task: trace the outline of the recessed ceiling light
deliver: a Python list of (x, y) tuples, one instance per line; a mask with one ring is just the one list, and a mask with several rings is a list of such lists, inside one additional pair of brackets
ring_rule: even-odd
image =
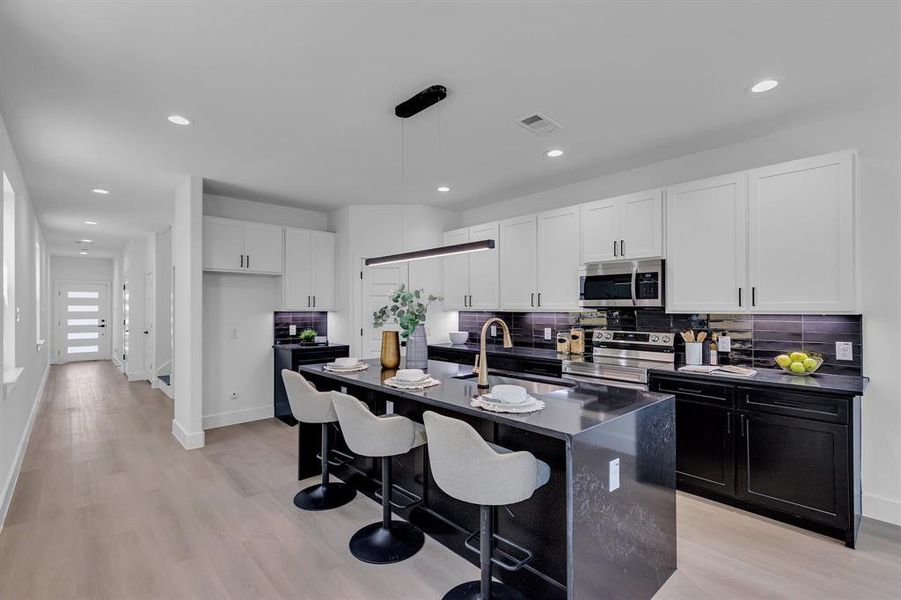
[(766, 79), (756, 83), (749, 88), (752, 93), (762, 93), (773, 89), (779, 85), (779, 81), (774, 79)]
[(437, 191), (444, 193), (446, 193), (450, 191), (450, 187), (445, 185), (444, 185), (437, 187)]
[(82, 255), (86, 255), (88, 253), (86, 249), (81, 249), (79, 253)]
[(179, 125), (188, 125), (192, 122), (185, 117), (178, 115), (171, 115), (166, 118), (172, 123)]
[(92, 192), (96, 194), (100, 194), (104, 195), (109, 194), (109, 191), (105, 189), (100, 188), (96, 188), (91, 190)]
[(93, 244), (94, 242), (93, 240), (87, 239), (81, 239), (83, 240), (79, 240), (75, 243), (89, 244)]
[(556, 158), (561, 156), (564, 154), (563, 150), (556, 148), (552, 149), (549, 149), (544, 153), (546, 157), (552, 158)]
[(90, 220), (86, 220), (85, 222), (84, 220), (84, 224), (91, 225), (97, 225), (98, 223), (98, 222)]

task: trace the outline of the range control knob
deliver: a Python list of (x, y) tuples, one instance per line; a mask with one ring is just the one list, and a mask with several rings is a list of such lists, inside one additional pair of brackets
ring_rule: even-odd
[(667, 344), (670, 343), (671, 339), (671, 336), (667, 335), (663, 335), (661, 339), (662, 342)]
[(651, 342), (657, 343), (660, 339), (659, 336), (655, 335), (652, 335), (651, 338)]

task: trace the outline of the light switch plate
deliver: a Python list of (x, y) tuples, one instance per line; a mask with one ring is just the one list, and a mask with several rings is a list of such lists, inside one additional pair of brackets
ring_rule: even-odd
[(295, 325), (289, 325), (289, 335), (294, 337), (297, 333), (297, 326)]
[(548, 327), (547, 327), (545, 328), (544, 329), (544, 340), (551, 340), (552, 338), (552, 329)]
[(851, 342), (835, 342), (835, 352), (837, 360), (846, 361), (853, 361), (853, 347)]
[(609, 490), (610, 492), (614, 491), (620, 487), (620, 458), (609, 461)]

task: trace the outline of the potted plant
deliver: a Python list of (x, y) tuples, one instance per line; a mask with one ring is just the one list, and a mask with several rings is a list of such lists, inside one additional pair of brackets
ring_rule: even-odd
[(443, 300), (441, 296), (427, 295), (423, 288), (412, 290), (408, 289), (402, 284), (397, 288), (388, 294), (389, 303), (373, 313), (373, 327), (381, 327), (388, 322), (397, 323), (401, 328), (400, 336), (407, 342), (406, 363), (407, 368), (426, 368), (428, 359), (426, 338), (424, 324), (429, 306), (432, 302)]
[(301, 344), (307, 344), (314, 343), (315, 339), (318, 334), (317, 331), (311, 328), (306, 328), (300, 332), (299, 337)]

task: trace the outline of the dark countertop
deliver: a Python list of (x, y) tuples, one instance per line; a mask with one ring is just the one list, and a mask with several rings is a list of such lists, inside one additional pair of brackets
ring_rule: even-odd
[[(526, 358), (550, 361), (560, 363), (571, 356), (568, 354), (562, 354), (553, 349), (519, 347), (505, 348), (500, 345), (486, 345), (486, 353), (489, 355), (507, 355)], [(437, 343), (427, 345), (431, 348), (447, 349), (478, 353), (480, 349), (479, 343), (454, 344), (448, 343)]]
[(865, 377), (825, 374), (814, 374), (810, 376), (794, 376), (777, 369), (757, 368), (757, 374), (750, 377), (744, 377), (721, 374), (711, 374), (687, 373), (675, 371), (673, 367), (651, 368), (651, 374), (678, 378), (688, 380), (710, 382), (720, 382), (736, 385), (751, 385), (757, 387), (771, 387), (800, 392), (812, 391), (848, 395), (862, 396), (869, 380)]
[(456, 376), (473, 374), (470, 366), (430, 360), (428, 372), (443, 383), (437, 386), (417, 391), (398, 389), (383, 385), (382, 378), (392, 375), (395, 370), (382, 370), (377, 359), (368, 359), (370, 368), (360, 372), (345, 374), (324, 371), (321, 364), (301, 365), (298, 369), (301, 374), (311, 374), (457, 412), (470, 415), (557, 438), (566, 439), (622, 416), (663, 401), (671, 400), (674, 395), (646, 392), (637, 390), (525, 375), (525, 378), (539, 380), (544, 383), (572, 386), (544, 393), (531, 394), (544, 401), (546, 406), (543, 410), (529, 414), (494, 413), (471, 407), (470, 400), (478, 392), (475, 378), (460, 380)]
[(300, 350), (310, 350), (330, 348), (349, 348), (348, 344), (339, 344), (330, 342), (325, 344), (303, 344), (297, 343), (277, 344), (273, 344), (273, 349)]

